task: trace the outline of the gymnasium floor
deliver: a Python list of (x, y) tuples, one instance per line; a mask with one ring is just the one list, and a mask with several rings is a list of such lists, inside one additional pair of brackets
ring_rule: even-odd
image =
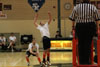
[[(27, 67), (26, 61), (25, 58), (25, 52), (3, 52), (1, 53), (0, 51), (0, 67)], [(57, 66), (55, 65), (59, 65), (63, 64), (61, 65), (68, 64), (72, 63), (72, 52), (51, 52), (51, 64), (55, 66), (50, 66), (51, 67), (58, 67), (58, 66)], [(29, 67), (35, 67), (39, 64), (36, 57), (31, 56), (30, 58), (31, 66)], [(42, 58), (42, 56), (43, 52), (40, 52), (40, 58)], [(62, 67), (62, 66), (59, 66), (60, 67)], [(65, 67), (67, 66), (63, 66), (64, 67)]]

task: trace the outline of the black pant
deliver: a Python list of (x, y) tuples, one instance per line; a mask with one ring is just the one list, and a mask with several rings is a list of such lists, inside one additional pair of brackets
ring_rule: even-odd
[(97, 39), (93, 39), (94, 43), (95, 53), (96, 56), (97, 54)]
[[(36, 55), (29, 52), (31, 51), (26, 51), (26, 55), (29, 57), (31, 56), (29, 55), (36, 56)], [(36, 51), (32, 51), (35, 52), (36, 54)]]
[(92, 22), (90, 23), (77, 23), (76, 26), (76, 34), (78, 38), (78, 49), (79, 59), (79, 63), (82, 64), (90, 64), (91, 62), (90, 58), (91, 50), (91, 45), (94, 34), (95, 36), (96, 30), (96, 24)]
[(2, 48), (0, 49), (5, 50), (7, 49), (7, 46), (3, 44), (1, 46)]
[(46, 36), (44, 36), (43, 39), (43, 46), (44, 50), (46, 50), (51, 47), (50, 40), (51, 39)]

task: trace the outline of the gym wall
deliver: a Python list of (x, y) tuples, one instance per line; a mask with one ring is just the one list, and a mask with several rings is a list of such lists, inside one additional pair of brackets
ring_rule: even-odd
[[(42, 45), (40, 33), (35, 27), (34, 28), (33, 21), (35, 13), (31, 7), (28, 3), (27, 0), (0, 0), (1, 3), (3, 3), (3, 5), (7, 5), (8, 4), (12, 5), (12, 10), (4, 10), (3, 8), (3, 13), (7, 14), (8, 18), (6, 19), (4, 19), (0, 20), (0, 33), (12, 33), (10, 32), (20, 33), (20, 35), (27, 34), (33, 34), (33, 38), (34, 36), (39, 44), (40, 44), (40, 48), (42, 48), (42, 47), (41, 43)], [(40, 21), (44, 22), (48, 21), (48, 11), (50, 11), (52, 15), (52, 19), (54, 19), (50, 25), (50, 29), (51, 37), (54, 37), (57, 30), (57, 21), (58, 23), (57, 18), (58, 15), (57, 12), (58, 14), (57, 9), (58, 11), (57, 6), (57, 0), (46, 0), (44, 5), (43, 6), (39, 11), (38, 13), (39, 15), (38, 22), (37, 20), (38, 24)], [(61, 32), (63, 37), (68, 37), (70, 35), (72, 23), (68, 18), (72, 11), (73, 7), (73, 0), (61, 0)], [(64, 6), (66, 4), (64, 3), (69, 3), (71, 4), (71, 8), (68, 10), (66, 10)]]
[[(12, 5), (12, 10), (4, 10), (4, 9), (3, 7), (3, 12), (7, 14), (8, 17), (7, 20), (33, 20), (35, 13), (28, 3), (27, 0), (0, 0), (1, 3), (3, 3), (3, 5)], [(49, 15), (47, 14), (49, 10), (52, 14), (52, 17), (55, 19), (57, 19), (57, 9), (58, 11), (57, 7), (58, 9), (57, 5), (57, 1), (59, 0), (45, 0), (45, 3), (38, 13), (39, 13), (40, 17), (38, 18), (41, 20), (45, 20), (49, 18), (47, 16)], [(61, 0), (61, 18), (65, 18), (66, 16), (66, 18), (70, 15), (73, 5), (73, 0)], [(66, 10), (64, 6), (65, 4), (66, 3), (70, 3), (71, 5), (71, 9), (70, 10)]]
[[(34, 27), (33, 22), (34, 17), (35, 13), (28, 3), (27, 0), (0, 0), (1, 3), (2, 1), (3, 5), (7, 5), (8, 4), (12, 5), (12, 10), (3, 10), (3, 13), (7, 14), (8, 18), (3, 20), (0, 20), (0, 33), (9, 33), (11, 32), (20, 33), (20, 35), (27, 34), (33, 34), (33, 37), (35, 37), (37, 41), (40, 45), (41, 49), (42, 47), (40, 32)], [(57, 9), (58, 11), (57, 6), (57, 0), (46, 0), (44, 5), (43, 6), (39, 11), (38, 14), (39, 14), (38, 23), (41, 21), (44, 22), (48, 21), (48, 11), (50, 11), (52, 15), (52, 19), (55, 19), (54, 20), (54, 21), (52, 20), (52, 22), (50, 25), (50, 29), (51, 37), (55, 37), (55, 34), (57, 30)], [(61, 20), (62, 18), (61, 22), (62, 36), (65, 37), (69, 36), (71, 29), (71, 21), (67, 19), (70, 14), (73, 7), (73, 0), (61, 0)], [(64, 6), (66, 4), (64, 3), (69, 3), (71, 4), (71, 8), (70, 10), (66, 10)]]
[[(16, 33), (20, 33), (20, 35), (27, 34), (32, 34), (33, 36), (34, 37), (35, 37), (37, 41), (40, 45), (41, 49), (42, 47), (41, 42), (41, 38), (39, 30), (36, 29), (33, 24), (33, 20), (6, 20), (8, 21), (4, 20), (1, 20), (0, 23), (0, 33), (9, 33), (13, 32)], [(55, 33), (57, 29), (57, 25), (56, 27), (57, 23), (57, 21), (53, 22), (52, 20), (52, 23), (50, 25), (50, 32), (52, 37), (54, 37)], [(44, 22), (48, 20), (42, 20)], [(39, 23), (41, 20), (38, 20)]]

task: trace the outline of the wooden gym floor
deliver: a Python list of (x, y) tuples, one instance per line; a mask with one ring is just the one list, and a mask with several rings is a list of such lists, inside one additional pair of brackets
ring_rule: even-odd
[[(25, 57), (26, 53), (24, 52), (0, 52), (0, 67), (27, 67), (27, 65)], [(72, 63), (72, 52), (51, 52), (51, 64), (54, 65), (49, 67), (59, 67), (55, 65), (57, 65), (61, 66), (62, 65), (60, 64), (65, 65), (68, 63), (68, 64)], [(39, 66), (39, 64), (36, 57), (30, 56), (30, 62), (31, 66), (29, 67), (37, 67), (38, 64)], [(42, 56), (43, 52), (40, 52), (40, 57), (42, 61)]]

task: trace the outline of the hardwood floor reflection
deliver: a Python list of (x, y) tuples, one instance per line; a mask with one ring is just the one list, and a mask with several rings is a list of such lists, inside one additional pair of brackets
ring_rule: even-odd
[[(16, 53), (12, 52), (14, 53), (10, 52), (0, 52), (0, 67), (27, 67), (27, 65), (25, 57), (25, 55), (27, 53), (23, 52), (14, 52)], [(72, 63), (72, 52), (51, 52), (51, 59), (50, 57), (51, 61), (52, 64), (57, 63)], [(39, 64), (36, 57), (30, 56), (30, 58), (31, 66), (30, 67), (32, 67), (34, 65), (35, 65)], [(40, 52), (40, 57), (42, 61), (42, 56), (43, 52)]]

